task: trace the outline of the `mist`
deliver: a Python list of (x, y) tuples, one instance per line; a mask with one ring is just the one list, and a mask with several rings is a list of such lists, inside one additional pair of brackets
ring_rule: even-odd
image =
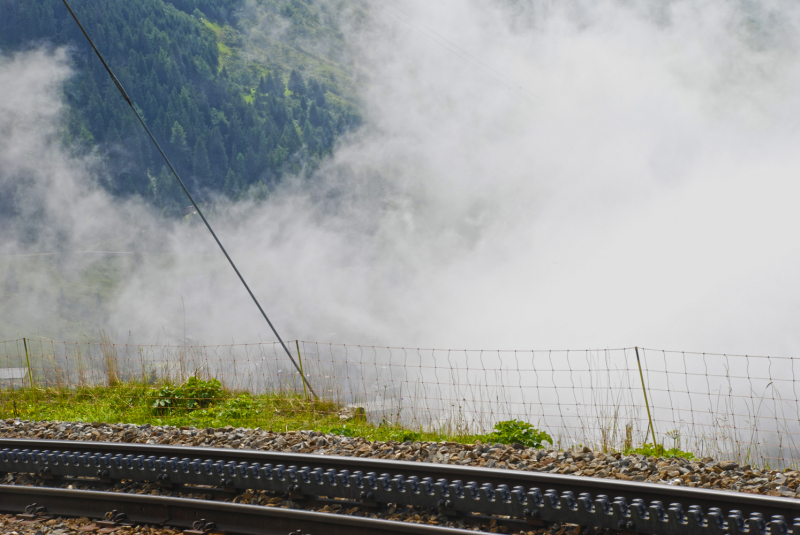
[[(646, 347), (700, 351), (794, 355), (798, 346), (800, 233), (797, 208), (800, 125), (799, 7), (790, 2), (630, 2), (599, 1), (561, 3), (409, 1), (373, 8), (366, 23), (343, 22), (365, 109), (365, 125), (345, 138), (312, 178), (289, 178), (263, 202), (230, 204), (209, 218), (283, 338), (395, 346), (512, 349)], [(76, 156), (57, 139), (66, 106), (60, 89), (70, 74), (69, 51), (44, 49), (2, 56), (0, 67), (0, 186), (25, 198), (26, 211), (6, 219), (0, 239), (6, 289), (2, 331), (58, 336), (47, 320), (59, 310), (53, 277), (75, 284), (98, 257), (76, 252), (102, 249), (138, 253), (117, 258), (115, 289), (97, 302), (97, 315), (70, 320), (85, 328), (141, 343), (189, 341), (208, 344), (273, 340), (273, 336), (205, 229), (195, 222), (164, 223), (141, 202), (115, 200), (103, 191), (100, 155)], [(26, 270), (18, 254), (59, 253), (47, 269), (28, 270), (28, 292), (8, 292), (9, 269)]]

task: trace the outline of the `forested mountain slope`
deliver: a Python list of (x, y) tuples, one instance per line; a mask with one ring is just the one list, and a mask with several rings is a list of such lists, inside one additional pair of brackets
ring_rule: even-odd
[[(233, 199), (264, 194), (285, 175), (313, 167), (331, 149), (337, 137), (360, 122), (358, 108), (352, 96), (347, 67), (342, 65), (343, 40), (336, 24), (338, 3), (290, 0), (72, 0), (72, 6), (180, 172), (203, 201), (222, 193)], [(0, 51), (6, 53), (38, 46), (71, 46), (75, 74), (64, 91), (69, 110), (64, 133), (65, 144), (77, 151), (98, 150), (103, 157), (105, 187), (117, 196), (140, 195), (170, 214), (181, 215), (187, 202), (87, 44), (60, 0), (0, 0)], [(3, 206), (6, 213), (15, 207)]]

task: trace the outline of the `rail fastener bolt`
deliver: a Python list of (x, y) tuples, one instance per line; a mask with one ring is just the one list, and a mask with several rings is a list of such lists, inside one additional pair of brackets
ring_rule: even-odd
[(183, 535), (206, 535), (216, 531), (217, 527), (215, 523), (210, 521), (206, 521), (206, 519), (201, 519), (192, 523), (192, 529), (183, 531)]
[(48, 520), (54, 517), (47, 515), (47, 508), (36, 503), (25, 506), (24, 513), (17, 515), (17, 518), (23, 520), (23, 524), (31, 524)]
[(117, 511), (118, 510), (114, 510), (107, 512), (104, 516), (105, 520), (97, 521), (94, 523), (98, 526), (102, 528), (112, 528), (119, 527), (125, 525), (133, 525), (129, 523), (124, 523), (124, 521), (128, 519), (126, 513)]
[(539, 519), (540, 513), (538, 509), (524, 509), (523, 514), (525, 518), (526, 523), (529, 525), (540, 527), (545, 525), (545, 523)]

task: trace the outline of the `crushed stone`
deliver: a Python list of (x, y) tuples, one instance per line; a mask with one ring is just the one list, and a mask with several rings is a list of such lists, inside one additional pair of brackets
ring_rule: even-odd
[(709, 457), (698, 460), (647, 457), (640, 454), (603, 453), (584, 448), (580, 451), (524, 448), (520, 445), (484, 444), (463, 444), (454, 442), (372, 441), (357, 437), (346, 437), (313, 431), (299, 431), (277, 432), (246, 428), (203, 428), (122, 424), (8, 420), (0, 420), (0, 437), (152, 444), (226, 448), (346, 456), (495, 468), (675, 485), (798, 498), (800, 472), (793, 470), (763, 470), (728, 460), (715, 460)]

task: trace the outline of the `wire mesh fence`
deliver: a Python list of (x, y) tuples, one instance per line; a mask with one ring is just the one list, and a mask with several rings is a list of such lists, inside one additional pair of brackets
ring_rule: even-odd
[[(0, 342), (0, 405), (4, 417), (126, 421), (202, 425), (211, 422), (265, 427), (318, 426), (331, 430), (354, 421), (396, 429), (435, 431), (450, 436), (475, 435), (489, 431), (496, 422), (519, 418), (551, 433), (556, 447), (587, 445), (598, 450), (617, 451), (654, 441), (670, 448), (762, 466), (795, 467), (799, 464), (800, 403), (797, 394), (797, 358), (679, 352), (638, 348), (641, 374), (635, 348), (557, 351), (476, 351), (360, 346), (298, 341), (289, 343), (318, 399), (303, 388), (303, 382), (278, 343), (213, 346), (183, 346), (115, 344), (106, 339), (99, 343), (75, 343), (24, 339)], [(648, 397), (652, 427), (648, 415), (645, 391)]]

